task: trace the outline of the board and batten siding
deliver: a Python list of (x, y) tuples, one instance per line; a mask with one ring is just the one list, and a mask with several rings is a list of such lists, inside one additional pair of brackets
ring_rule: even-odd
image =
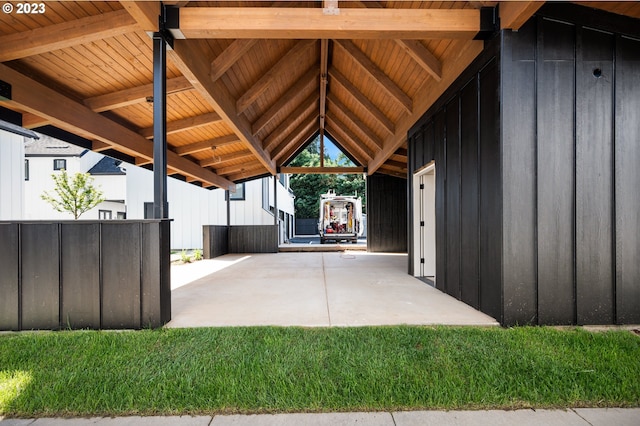
[(546, 7), (517, 33), (505, 32), (503, 50), (503, 97), (504, 277), (505, 322), (545, 324), (618, 324), (640, 322), (640, 215), (640, 62), (640, 34), (635, 38), (617, 33), (618, 29), (631, 28), (630, 19), (584, 9)]
[(640, 20), (573, 5), (547, 4), (517, 32), (502, 31), (450, 89), (409, 132), (409, 163), (412, 173), (435, 159), (436, 168), (436, 286), (499, 320), (503, 325), (526, 324), (636, 324), (640, 322), (640, 111)]
[[(409, 163), (412, 173), (435, 160), (436, 174), (436, 288), (500, 320), (501, 316), (501, 282), (500, 278), (501, 252), (501, 193), (499, 123), (499, 39), (494, 39), (442, 97), (409, 132)], [(409, 249), (414, 249), (411, 241)]]

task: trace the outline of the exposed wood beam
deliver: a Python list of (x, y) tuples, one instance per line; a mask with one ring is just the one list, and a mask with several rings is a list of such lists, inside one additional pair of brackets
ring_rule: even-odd
[(97, 152), (101, 152), (114, 148), (111, 145), (98, 140), (93, 140), (92, 143), (92, 151)]
[(384, 90), (389, 95), (391, 100), (395, 101), (408, 114), (412, 114), (413, 104), (412, 99), (401, 90), (387, 75), (352, 42), (348, 40), (336, 40), (335, 44), (340, 46), (361, 68), (364, 72), (368, 74), (378, 86)]
[(245, 181), (257, 177), (263, 176), (268, 173), (264, 169), (258, 165), (255, 169), (246, 169), (238, 173), (228, 175), (229, 179), (234, 181), (241, 180)]
[(211, 78), (213, 82), (217, 80), (250, 49), (257, 43), (258, 39), (239, 39), (232, 42), (211, 64)]
[(258, 168), (263, 167), (257, 160), (252, 162), (244, 162), (240, 164), (225, 167), (217, 168), (215, 169), (217, 174), (222, 175), (227, 175), (245, 170), (250, 170)]
[[(209, 46), (194, 40), (175, 40), (173, 49), (167, 52), (168, 58), (190, 82), (194, 88), (210, 104), (242, 142), (253, 152), (269, 173), (276, 174), (275, 163), (263, 149), (260, 142), (251, 134), (251, 126), (246, 118), (238, 115), (233, 98), (226, 87), (218, 81), (214, 82), (210, 79), (211, 64), (213, 60)], [(134, 2), (133, 4), (125, 5), (141, 27), (151, 22), (158, 20), (158, 14), (152, 7), (147, 7), (146, 2)]]
[(327, 117), (331, 122), (333, 124), (332, 128), (339, 130), (339, 133), (349, 142), (359, 151), (363, 153), (370, 161), (375, 157), (375, 153), (363, 143), (357, 135), (351, 130), (334, 114), (330, 111), (328, 111)]
[(337, 83), (343, 87), (355, 101), (359, 103), (363, 108), (366, 111), (392, 136), (395, 132), (395, 126), (393, 122), (381, 112), (379, 108), (371, 101), (341, 73), (335, 68), (329, 68), (329, 74), (333, 82)]
[(382, 149), (383, 145), (382, 141), (378, 137), (375, 133), (341, 102), (334, 96), (329, 96), (328, 100), (332, 107), (336, 109), (345, 120), (342, 120), (348, 125), (352, 125), (349, 127), (354, 127), (360, 131), (365, 137), (365, 139), (369, 141), (378, 147), (378, 149)]
[(280, 124), (264, 141), (264, 148), (269, 152), (290, 133), (296, 122), (301, 117), (306, 117), (310, 115), (317, 106), (318, 102), (318, 93), (313, 93), (297, 107), (295, 111), (290, 114), (287, 119)]
[[(91, 140), (97, 140), (109, 145), (125, 154), (150, 160), (153, 156), (153, 144), (135, 132), (117, 123), (98, 113), (92, 111), (82, 104), (64, 96), (50, 88), (31, 79), (0, 63), (0, 73), (5, 81), (12, 85), (12, 101), (5, 101), (9, 106), (47, 118), (52, 124), (60, 128)], [(231, 182), (170, 151), (167, 156), (168, 166), (182, 174), (193, 177), (213, 185), (227, 188)]]
[(320, 8), (290, 8), (205, 7), (201, 8), (180, 8), (180, 29), (186, 38), (222, 38), (301, 39), (453, 39), (461, 38), (472, 39), (480, 31), (480, 11), (475, 9), (355, 9), (347, 8), (339, 9), (339, 14), (330, 15)]
[(377, 171), (380, 173), (384, 174), (401, 178), (407, 179), (407, 174), (405, 170), (405, 172), (401, 172), (393, 169), (389, 169), (384, 167), (380, 167)]
[(203, 46), (199, 41), (187, 40), (175, 40), (173, 50), (168, 51), (168, 57), (179, 69), (205, 99), (211, 104), (221, 117), (242, 142), (253, 152), (269, 173), (276, 174), (275, 163), (262, 147), (261, 143), (251, 134), (251, 125), (243, 115), (238, 115), (233, 98), (224, 85), (220, 84), (220, 80), (212, 82), (209, 76), (210, 68), (209, 63), (202, 60), (210, 54), (207, 46)]
[(359, 146), (357, 142), (350, 139), (349, 135), (345, 134), (344, 130), (337, 125), (332, 124), (329, 119), (327, 122), (327, 131), (333, 139), (337, 139), (336, 142), (340, 144), (341, 148), (352, 157), (356, 159), (358, 163), (363, 165), (368, 163), (370, 157), (368, 157), (359, 150), (353, 147)]
[(125, 10), (122, 10), (83, 18), (49, 26), (7, 35), (0, 37), (0, 62), (4, 62), (40, 54), (81, 44), (86, 44), (94, 41), (112, 37), (138, 30), (138, 25)]
[(272, 84), (273, 80), (292, 68), (292, 64), (297, 64), (297, 58), (317, 42), (314, 40), (300, 40), (272, 67), (244, 94), (237, 100), (236, 105), (237, 113), (239, 114), (245, 111), (252, 103), (256, 101), (261, 94)]
[(398, 169), (402, 171), (407, 169), (407, 164), (405, 163), (400, 162), (392, 160), (387, 160), (384, 164), (385, 167), (389, 168)]
[(499, 6), (500, 24), (502, 29), (520, 30), (520, 27), (545, 3), (542, 1), (500, 1)]
[(34, 114), (28, 113), (24, 113), (22, 116), (22, 127), (29, 129), (32, 129), (50, 124), (49, 120)]
[(406, 148), (398, 148), (394, 153), (393, 155), (401, 156), (404, 157), (408, 157), (408, 152)]
[[(208, 167), (218, 165), (221, 167), (224, 165), (222, 163), (253, 158), (253, 153), (248, 150), (244, 150), (230, 154), (222, 155), (218, 157), (212, 157), (211, 159), (199, 161), (200, 166), (204, 167)], [(215, 151), (213, 154), (215, 155)]]
[(364, 167), (281, 167), (281, 173), (298, 174), (362, 174), (364, 171)]
[[(221, 117), (215, 112), (208, 113), (183, 119), (167, 122), (167, 134), (171, 134), (195, 128), (204, 126), (221, 121)], [(139, 133), (144, 137), (148, 139), (153, 138), (153, 126), (139, 130)]]
[(322, 134), (324, 131), (324, 127), (326, 108), (327, 85), (328, 73), (329, 51), (329, 39), (321, 39), (321, 51), (320, 56), (321, 60), (320, 69), (320, 105), (319, 109), (320, 123), (320, 130)]
[(234, 134), (211, 139), (182, 146), (174, 148), (174, 150), (177, 154), (182, 156), (210, 149), (214, 147), (220, 147), (236, 143), (240, 143), (239, 138)]
[(442, 74), (442, 66), (439, 60), (418, 40), (401, 40), (395, 40), (398, 45), (403, 48), (406, 53), (419, 65), (433, 77), (436, 81), (440, 81)]
[(141, 30), (148, 32), (158, 32), (159, 18), (161, 12), (161, 5), (160, 1), (119, 1), (132, 18), (137, 22)]
[(444, 55), (443, 60), (442, 78), (440, 82), (430, 79), (422, 86), (416, 96), (416, 105), (412, 114), (403, 116), (396, 125), (396, 133), (385, 140), (383, 149), (376, 154), (374, 159), (369, 161), (367, 169), (369, 174), (374, 174), (395, 151), (406, 143), (407, 132), (456, 79), (462, 72), (478, 55), (483, 49), (483, 41), (465, 41), (459, 40), (451, 43)]
[[(141, 86), (135, 87), (115, 92), (97, 96), (84, 100), (85, 105), (96, 112), (102, 112), (139, 103), (146, 102), (148, 98), (152, 97), (153, 91), (153, 83)], [(171, 94), (193, 89), (193, 87), (187, 79), (181, 76), (167, 80), (167, 94)]]
[(292, 159), (292, 158), (299, 150), (301, 146), (313, 136), (317, 133), (317, 129), (311, 127), (304, 133), (303, 133), (295, 139), (295, 143), (290, 146), (285, 150), (278, 154), (277, 162), (279, 166), (281, 166)]
[(302, 136), (310, 132), (315, 132), (317, 129), (318, 116), (314, 114), (310, 116), (301, 123), (285, 137), (283, 142), (273, 149), (272, 154), (275, 160), (279, 160), (286, 151), (293, 146), (297, 145), (301, 142)]
[(252, 126), (252, 132), (254, 136), (259, 133), (262, 129), (274, 119), (276, 115), (284, 109), (287, 109), (291, 103), (296, 102), (301, 95), (305, 95), (317, 85), (317, 76), (318, 74), (316, 66), (312, 66), (309, 70), (274, 103)]

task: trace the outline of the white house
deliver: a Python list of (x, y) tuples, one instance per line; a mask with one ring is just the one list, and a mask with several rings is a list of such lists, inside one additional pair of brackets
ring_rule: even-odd
[[(63, 220), (71, 218), (69, 214), (57, 212), (40, 197), (43, 192), (54, 188), (52, 174), (63, 168), (72, 174), (78, 172), (89, 172), (106, 197), (105, 201), (81, 216), (80, 220), (139, 219), (149, 218), (153, 202), (153, 172), (76, 146), (44, 135), (38, 141), (0, 130), (0, 220)], [(209, 190), (169, 177), (167, 184), (169, 215), (172, 220), (171, 244), (174, 249), (202, 248), (202, 225), (261, 225), (274, 223), (274, 177), (267, 177), (239, 184), (227, 202), (225, 190)], [(289, 188), (288, 175), (280, 175), (277, 187), (278, 221), (280, 227), (280, 242), (284, 242), (293, 236), (294, 210), (294, 197)], [(231, 218), (227, 221), (227, 207)]]

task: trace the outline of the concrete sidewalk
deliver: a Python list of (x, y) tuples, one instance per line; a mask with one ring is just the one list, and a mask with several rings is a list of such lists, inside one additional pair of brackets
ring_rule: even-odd
[(64, 419), (60, 418), (22, 419), (0, 419), (0, 426), (74, 426), (91, 425), (114, 426), (231, 426), (343, 426), (351, 425), (366, 426), (423, 426), (432, 425), (455, 426), (478, 425), (505, 426), (537, 426), (541, 425), (550, 426), (640, 426), (640, 408), (620, 409), (598, 409), (586, 408), (565, 410), (533, 410), (529, 409), (509, 411), (496, 410), (480, 411), (423, 411), (401, 412), (345, 413), (254, 415), (238, 415), (151, 417), (83, 418)]
[(407, 254), (348, 252), (254, 254), (234, 254), (184, 265), (172, 265), (172, 319), (166, 327), (259, 326), (301, 326), (306, 327), (396, 325), (404, 324), (419, 325), (459, 325), (498, 326), (496, 320), (407, 274)]

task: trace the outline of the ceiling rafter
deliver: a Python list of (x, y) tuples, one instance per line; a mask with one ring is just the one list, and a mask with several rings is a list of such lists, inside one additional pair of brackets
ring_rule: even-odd
[(199, 161), (200, 166), (204, 167), (208, 167), (218, 165), (222, 165), (229, 162), (248, 159), (253, 157), (253, 153), (248, 150), (244, 150), (238, 152), (222, 155), (218, 157), (215, 157), (215, 151), (211, 151), (213, 155), (211, 159)]
[(544, 3), (543, 1), (504, 1), (499, 4), (500, 27), (504, 29), (518, 30)]
[(301, 136), (311, 131), (316, 131), (317, 129), (318, 115), (314, 114), (308, 117), (289, 133), (279, 145), (273, 149), (272, 153), (277, 162), (287, 150), (301, 142)]
[(241, 143), (240, 142), (239, 138), (234, 134), (211, 139), (204, 141), (194, 143), (174, 148), (174, 152), (175, 152), (179, 155), (186, 155), (210, 149), (214, 147), (220, 147), (237, 143)]
[(406, 142), (407, 133), (410, 128), (444, 92), (483, 49), (483, 41), (467, 41), (459, 40), (451, 43), (445, 53), (447, 59), (443, 68), (443, 76), (440, 82), (430, 79), (420, 89), (416, 96), (418, 101), (413, 113), (402, 117), (396, 125), (396, 133), (385, 140), (383, 149), (376, 154), (375, 158), (368, 162), (368, 174), (374, 174), (394, 152)]
[(239, 39), (232, 42), (211, 64), (211, 77), (212, 81), (216, 81), (246, 53), (259, 41), (256, 39)]
[(296, 63), (298, 57), (314, 44), (317, 42), (314, 40), (301, 40), (296, 43), (276, 64), (263, 74), (263, 76), (236, 101), (237, 114), (243, 113), (252, 103), (256, 101), (261, 94), (271, 85), (273, 80), (277, 78), (288, 69), (290, 69), (292, 63)]
[(328, 98), (329, 103), (339, 112), (345, 124), (349, 124), (354, 128), (361, 132), (366, 137), (364, 138), (379, 148), (377, 149), (382, 149), (383, 143), (374, 132), (340, 101), (334, 96), (330, 95)]
[(290, 132), (295, 125), (296, 121), (301, 117), (308, 117), (317, 106), (318, 102), (318, 93), (313, 93), (302, 102), (274, 131), (264, 139), (264, 149), (271, 152), (275, 145), (281, 142)]
[(418, 40), (403, 40), (395, 39), (396, 43), (419, 65), (437, 81), (440, 81), (442, 77), (442, 66), (440, 61)]
[(138, 25), (126, 11), (120, 10), (99, 15), (91, 16), (67, 22), (7, 35), (0, 37), (0, 62), (4, 62), (40, 54), (123, 34), (137, 30)]
[(353, 59), (355, 63), (373, 79), (373, 81), (389, 95), (391, 100), (395, 101), (406, 113), (411, 114), (413, 109), (413, 100), (406, 94), (370, 59), (352, 42), (348, 40), (335, 40), (335, 44), (339, 46)]
[[(148, 160), (153, 158), (153, 144), (135, 132), (121, 125), (98, 113), (92, 111), (84, 105), (69, 98), (40, 83), (39, 83), (0, 63), (0, 72), (5, 80), (12, 85), (13, 92), (12, 99), (8, 104), (14, 106), (19, 110), (27, 111), (46, 118), (56, 126), (60, 128), (91, 140), (97, 140), (110, 145), (123, 153), (137, 157), (141, 156)], [(182, 174), (191, 176), (208, 184), (227, 188), (231, 182), (170, 151), (167, 154), (167, 165)]]
[[(146, 85), (130, 88), (89, 98), (84, 100), (85, 105), (96, 112), (102, 112), (145, 102), (152, 100), (153, 88), (153, 84), (146, 84)], [(189, 81), (183, 76), (172, 78), (167, 80), (166, 85), (168, 95), (194, 89)]]
[[(278, 154), (278, 165), (281, 166), (292, 160), (292, 158), (300, 149), (304, 144), (307, 141), (317, 133), (317, 129), (312, 126), (305, 133), (301, 133), (296, 139), (296, 143), (291, 145), (288, 149), (284, 150)], [(314, 118), (317, 119), (317, 117)]]
[(316, 65), (314, 65), (299, 79), (263, 114), (256, 121), (252, 126), (252, 132), (254, 136), (259, 133), (262, 129), (272, 121), (278, 113), (289, 108), (292, 103), (296, 102), (301, 95), (306, 95), (317, 83), (316, 79), (318, 74)]
[[(203, 114), (196, 116), (167, 122), (166, 129), (166, 134), (172, 134), (196, 128), (222, 121), (220, 115), (214, 112)], [(146, 128), (139, 130), (139, 134), (148, 139), (152, 139), (154, 130), (153, 126), (151, 126)]]
[(362, 153), (367, 157), (370, 162), (375, 156), (375, 154), (372, 150), (362, 143), (360, 141), (359, 137), (338, 117), (330, 111), (329, 111), (327, 115), (328, 120), (330, 120), (333, 125), (332, 128), (339, 130), (339, 133), (355, 148)]
[[(210, 77), (212, 58), (211, 51), (208, 45), (196, 40), (175, 40), (173, 48), (167, 51), (168, 60), (174, 64), (198, 92), (215, 110), (238, 137), (256, 156), (259, 162), (266, 168), (267, 172), (272, 174), (276, 173), (275, 163), (262, 147), (260, 142), (251, 134), (251, 126), (246, 117), (239, 116), (235, 106), (235, 102), (228, 90), (220, 81), (213, 82)], [(160, 3), (139, 1), (131, 2), (125, 1), (123, 5), (144, 31), (157, 30), (157, 24), (153, 25), (158, 19), (160, 8)]]
[(179, 13), (179, 30), (187, 39), (208, 38), (319, 39), (439, 39), (475, 38), (480, 29), (480, 11), (473, 9), (369, 9), (346, 8), (339, 9), (340, 14), (329, 14), (322, 8), (201, 7), (203, 8), (180, 8)]
[(222, 175), (227, 175), (245, 170), (250, 170), (259, 168), (264, 166), (257, 161), (252, 161), (250, 162), (244, 162), (240, 164), (223, 167), (215, 168), (216, 173)]
[(362, 165), (366, 165), (371, 157), (357, 148), (357, 142), (351, 139), (351, 137), (356, 135), (349, 135), (343, 130), (345, 129), (339, 127), (339, 123), (334, 125), (331, 121), (331, 117), (329, 115), (327, 122), (327, 132), (331, 135), (331, 139), (340, 145), (340, 147), (360, 164)]
[(395, 132), (395, 126), (393, 122), (381, 112), (379, 108), (370, 100), (341, 73), (333, 67), (329, 69), (329, 74), (333, 82), (337, 83), (342, 86), (353, 99), (362, 106), (363, 109), (373, 118), (392, 136)]

